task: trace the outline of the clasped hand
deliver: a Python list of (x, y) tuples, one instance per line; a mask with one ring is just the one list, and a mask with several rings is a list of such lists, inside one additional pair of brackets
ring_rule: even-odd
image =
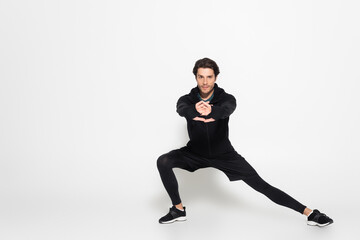
[[(208, 103), (203, 101), (199, 101), (195, 106), (196, 110), (202, 115), (200, 116), (206, 116), (210, 114), (212, 110), (212, 105), (211, 105)], [(212, 118), (207, 119), (200, 117), (196, 117), (192, 119), (196, 121), (202, 121), (206, 123), (216, 121)]]

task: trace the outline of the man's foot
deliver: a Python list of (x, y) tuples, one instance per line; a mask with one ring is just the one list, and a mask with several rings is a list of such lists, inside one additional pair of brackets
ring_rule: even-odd
[(159, 223), (164, 224), (168, 223), (172, 223), (176, 221), (185, 221), (186, 219), (186, 211), (185, 206), (183, 210), (184, 211), (177, 209), (174, 205), (172, 208), (171, 206), (169, 213), (161, 218), (159, 219)]
[(330, 224), (334, 221), (323, 213), (322, 214), (319, 210), (315, 209), (308, 217), (307, 224), (313, 226), (318, 226), (322, 227)]

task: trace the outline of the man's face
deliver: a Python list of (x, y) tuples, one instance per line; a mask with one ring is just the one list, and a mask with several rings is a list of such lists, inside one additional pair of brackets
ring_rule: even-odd
[(207, 95), (212, 92), (213, 89), (215, 84), (216, 78), (214, 72), (211, 68), (198, 68), (196, 78), (197, 84), (201, 94), (203, 95)]

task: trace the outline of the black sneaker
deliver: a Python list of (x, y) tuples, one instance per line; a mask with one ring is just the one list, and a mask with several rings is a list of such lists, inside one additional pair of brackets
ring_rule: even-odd
[(323, 213), (322, 214), (319, 210), (315, 209), (308, 217), (307, 224), (313, 226), (318, 226), (322, 227), (330, 224), (334, 221)]
[(185, 221), (186, 219), (186, 211), (185, 206), (183, 211), (178, 209), (174, 206), (172, 208), (171, 206), (169, 213), (161, 218), (159, 219), (159, 223), (164, 224), (168, 223), (172, 223), (176, 221)]

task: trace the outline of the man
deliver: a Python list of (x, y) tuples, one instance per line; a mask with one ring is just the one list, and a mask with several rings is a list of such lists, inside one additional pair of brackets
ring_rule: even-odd
[(312, 210), (303, 205), (293, 198), (282, 191), (270, 185), (262, 179), (251, 165), (239, 154), (235, 151), (228, 138), (228, 127), (229, 117), (234, 111), (236, 107), (236, 101), (234, 97), (226, 92), (215, 83), (220, 70), (213, 60), (206, 58), (196, 61), (193, 71), (197, 82), (197, 87), (193, 88), (190, 93), (181, 97), (177, 103), (177, 111), (179, 115), (186, 118), (187, 122), (187, 127), (190, 140), (185, 147), (171, 151), (159, 157), (157, 161), (157, 165), (163, 184), (171, 199), (173, 205), (170, 209), (169, 213), (159, 219), (159, 223), (169, 223), (186, 220), (186, 209), (183, 205), (179, 195), (177, 180), (172, 169), (179, 168), (192, 172), (200, 168), (213, 167), (222, 171), (226, 174), (230, 181), (242, 180), (251, 187), (257, 191), (265, 195), (274, 202), (278, 204), (292, 209), (307, 216), (307, 225), (325, 226), (333, 223), (333, 220), (324, 214), (317, 210)]

